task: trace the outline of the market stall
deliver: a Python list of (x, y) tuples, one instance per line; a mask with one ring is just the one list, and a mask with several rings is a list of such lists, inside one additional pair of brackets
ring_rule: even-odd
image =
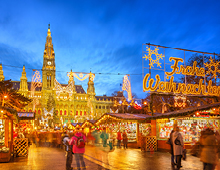
[(95, 130), (95, 122), (96, 124), (97, 120), (86, 120), (82, 125), (83, 130), (84, 128), (84, 133), (87, 135), (89, 133), (93, 130)]
[(220, 116), (219, 111), (220, 113), (220, 103), (216, 103), (212, 104), (195, 107), (192, 107), (180, 110), (162, 114), (154, 116), (151, 117), (155, 119), (156, 119), (157, 126), (156, 130), (157, 132), (158, 144), (158, 148), (165, 149), (169, 149), (170, 147), (166, 142), (169, 137), (171, 132), (173, 129), (174, 125), (176, 125), (180, 127), (180, 131), (183, 137), (184, 142), (186, 147), (189, 148), (198, 141), (201, 134), (201, 131), (205, 128), (210, 128), (214, 130), (215, 131), (219, 130)]
[(139, 145), (140, 137), (146, 136), (150, 136), (151, 134), (151, 122), (150, 120), (146, 120), (147, 117), (151, 117), (149, 115), (141, 114), (118, 113), (117, 113), (105, 113), (101, 118), (97, 120), (96, 126), (100, 127), (101, 128), (106, 128), (108, 133), (109, 132), (112, 133), (115, 139), (118, 131), (122, 132), (125, 130), (127, 134), (128, 139), (128, 143), (132, 144), (132, 143), (136, 145), (137, 147), (141, 147)]
[(0, 107), (0, 162), (9, 162), (11, 158), (11, 156), (13, 152), (13, 120), (14, 120), (18, 119), (16, 110), (4, 107)]

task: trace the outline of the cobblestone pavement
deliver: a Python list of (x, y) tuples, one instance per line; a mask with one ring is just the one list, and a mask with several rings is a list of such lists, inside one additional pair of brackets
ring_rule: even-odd
[[(102, 147), (98, 147), (86, 146), (85, 161), (88, 170), (107, 170), (105, 169), (120, 170), (171, 170), (170, 159), (170, 154), (163, 152), (156, 152), (152, 153), (148, 152), (143, 152), (139, 149), (135, 149), (131, 148), (125, 150), (123, 149), (116, 149), (112, 152), (109, 152), (108, 149), (103, 149)], [(27, 158), (14, 158), (11, 162), (7, 163), (0, 163), (0, 170), (65, 170), (65, 152), (61, 149), (54, 148), (40, 147), (31, 146), (29, 149), (29, 154)], [(187, 155), (188, 156), (186, 161), (182, 161), (182, 166), (181, 170), (202, 170), (202, 163), (198, 158)], [(75, 159), (73, 158), (72, 166), (76, 169)]]

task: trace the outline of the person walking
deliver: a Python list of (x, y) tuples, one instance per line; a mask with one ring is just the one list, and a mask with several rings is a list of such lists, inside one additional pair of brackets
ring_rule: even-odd
[(107, 133), (106, 132), (106, 128), (104, 128), (100, 136), (101, 140), (102, 138), (103, 147), (107, 147), (107, 139), (109, 138)]
[(169, 138), (167, 143), (170, 145), (171, 161), (171, 165), (174, 170), (175, 167), (174, 154), (173, 149), (172, 136), (172, 135), (174, 131), (173, 129), (170, 134), (170, 138)]
[(74, 136), (71, 139), (69, 143), (71, 145), (73, 145), (73, 149), (72, 150), (75, 156), (76, 163), (77, 165), (77, 169), (80, 170), (80, 163), (81, 161), (81, 165), (82, 169), (86, 169), (86, 168), (83, 156), (85, 152), (85, 144), (86, 138), (80, 130), (80, 128), (76, 128), (76, 132)]
[(201, 147), (200, 157), (200, 161), (204, 162), (203, 163), (203, 170), (214, 170), (218, 162), (218, 149), (217, 147), (218, 143), (217, 139), (213, 130), (209, 128), (207, 128), (200, 134), (202, 134), (199, 140), (199, 143)]
[(177, 169), (178, 170), (182, 167), (181, 165), (181, 161), (183, 153), (183, 147), (184, 145), (183, 138), (180, 132), (179, 132), (180, 130), (178, 126), (176, 126), (175, 128), (174, 126), (174, 131), (171, 136), (172, 140), (171, 143), (172, 141), (173, 149), (173, 155), (174, 155), (176, 159)]
[(117, 148), (121, 148), (121, 144), (122, 136), (120, 131), (118, 131), (117, 134)]
[(66, 133), (65, 132), (63, 139), (63, 143), (65, 147), (66, 155), (66, 170), (70, 170), (74, 169), (71, 167), (72, 161), (72, 147), (71, 146), (73, 145), (69, 145), (70, 139), (69, 135)]
[(123, 139), (123, 141), (124, 149), (129, 148), (127, 146), (128, 140), (126, 131), (124, 130), (122, 135)]

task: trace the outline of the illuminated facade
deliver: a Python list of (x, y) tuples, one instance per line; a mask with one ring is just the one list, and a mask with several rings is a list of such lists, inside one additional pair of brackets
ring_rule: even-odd
[[(20, 81), (13, 81), (13, 88), (17, 90), (25, 96), (31, 97), (33, 101), (30, 105), (26, 106), (22, 111), (29, 112), (35, 112), (35, 120), (40, 120), (35, 122), (50, 124), (50, 122), (61, 123), (63, 124), (72, 122), (73, 123), (77, 122), (81, 123), (88, 119), (88, 120), (97, 119), (105, 113), (110, 112), (110, 107), (113, 106), (113, 97), (101, 96), (96, 96), (94, 84), (94, 74), (90, 73), (85, 76), (84, 79), (88, 78), (88, 87), (86, 93), (81, 85), (75, 85), (74, 76), (77, 76), (72, 71), (68, 73), (69, 80), (67, 84), (60, 84), (56, 79), (56, 73), (55, 56), (50, 29), (48, 26), (48, 29), (43, 57), (42, 76), (41, 78), (38, 71), (37, 75), (36, 72), (32, 78), (32, 82), (28, 82), (26, 75), (25, 66), (23, 66), (22, 77), (21, 75)], [(4, 80), (2, 65), (0, 65), (0, 79)], [(55, 119), (54, 122), (50, 120)]]

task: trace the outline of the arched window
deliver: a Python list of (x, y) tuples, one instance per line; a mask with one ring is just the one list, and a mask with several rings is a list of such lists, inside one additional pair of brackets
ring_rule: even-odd
[(76, 111), (76, 115), (78, 115), (78, 111)]
[(66, 115), (67, 111), (66, 113), (66, 109), (64, 112), (64, 115)]
[(38, 110), (38, 114), (41, 114), (41, 110)]
[(47, 87), (51, 87), (51, 75), (47, 75)]
[(62, 115), (62, 110), (60, 110), (60, 115)]
[(29, 111), (30, 112), (32, 112), (31, 108)]
[(80, 111), (80, 116), (82, 116), (82, 111)]

